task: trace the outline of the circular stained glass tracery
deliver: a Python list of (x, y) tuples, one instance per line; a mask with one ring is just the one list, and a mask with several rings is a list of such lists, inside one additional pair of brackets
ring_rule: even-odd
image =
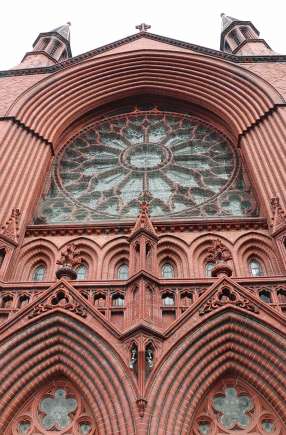
[(51, 187), (42, 205), (41, 215), (49, 222), (62, 222), (91, 221), (100, 218), (132, 217), (138, 214), (138, 198), (143, 191), (149, 191), (151, 195), (151, 215), (156, 216), (186, 216), (249, 215), (254, 213), (255, 207), (249, 191), (245, 185), (236, 152), (224, 136), (201, 121), (186, 115), (154, 111), (143, 112), (136, 111), (129, 114), (112, 117), (98, 122), (72, 140), (59, 157), (52, 174)]

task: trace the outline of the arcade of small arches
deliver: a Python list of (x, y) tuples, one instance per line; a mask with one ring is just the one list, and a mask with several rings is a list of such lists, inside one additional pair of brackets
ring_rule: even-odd
[[(280, 258), (276, 255), (271, 239), (259, 233), (250, 233), (238, 238), (232, 245), (228, 240), (215, 234), (207, 236), (199, 236), (189, 244), (177, 237), (163, 236), (159, 241), (157, 255), (157, 271), (156, 276), (164, 280), (175, 279), (192, 279), (211, 278), (214, 263), (208, 260), (208, 250), (214, 238), (220, 238), (233, 256), (229, 263), (233, 271), (233, 276), (240, 277), (256, 277), (281, 275), (283, 269)], [(127, 239), (120, 237), (101, 247), (91, 239), (72, 239), (77, 245), (81, 252), (82, 262), (76, 269), (78, 281), (119, 280), (126, 280), (130, 279), (129, 266), (129, 243)], [(56, 261), (64, 245), (58, 249), (52, 242), (43, 239), (36, 241), (30, 242), (23, 246), (19, 261), (19, 267), (16, 271), (15, 278), (22, 281), (53, 281), (56, 269)], [(1, 248), (0, 253), (0, 268), (5, 258), (5, 248)]]

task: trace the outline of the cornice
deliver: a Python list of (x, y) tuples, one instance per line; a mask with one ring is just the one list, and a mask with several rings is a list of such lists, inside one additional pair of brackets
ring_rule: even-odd
[[(267, 230), (268, 226), (266, 218), (259, 217), (257, 218), (221, 218), (196, 219), (190, 220), (183, 219), (161, 220), (152, 219), (156, 232), (159, 234), (179, 232), (208, 231), (222, 231), (245, 230)], [(85, 236), (105, 234), (118, 235), (129, 235), (134, 225), (134, 220), (123, 222), (101, 222), (90, 224), (71, 224), (59, 225), (51, 224), (31, 225), (27, 226), (25, 237), (63, 236), (67, 235), (72, 236)]]
[(56, 72), (72, 65), (77, 64), (98, 54), (101, 54), (125, 44), (132, 42), (142, 37), (161, 42), (195, 52), (236, 63), (258, 63), (265, 62), (269, 63), (286, 62), (286, 55), (260, 55), (256, 56), (252, 55), (244, 55), (244, 56), (226, 53), (225, 52), (193, 44), (178, 40), (163, 36), (150, 33), (143, 32), (141, 33), (132, 35), (90, 51), (66, 60), (56, 65), (46, 67), (28, 68), (13, 70), (0, 71), (0, 77), (15, 76), (27, 75), (48, 74)]

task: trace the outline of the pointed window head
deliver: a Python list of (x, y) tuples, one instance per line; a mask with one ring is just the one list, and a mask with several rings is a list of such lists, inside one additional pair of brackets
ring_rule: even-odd
[(251, 258), (249, 261), (248, 265), (249, 271), (251, 276), (262, 276), (263, 274), (263, 269), (260, 261), (256, 258)]
[(162, 265), (161, 272), (162, 278), (166, 279), (170, 279), (174, 278), (174, 269), (173, 265), (169, 262), (167, 262)]
[(34, 268), (32, 278), (33, 281), (43, 281), (45, 279), (46, 275), (46, 266), (42, 263), (40, 264), (39, 264)]
[(124, 263), (118, 267), (117, 274), (117, 279), (122, 280), (127, 280), (128, 278), (128, 264)]

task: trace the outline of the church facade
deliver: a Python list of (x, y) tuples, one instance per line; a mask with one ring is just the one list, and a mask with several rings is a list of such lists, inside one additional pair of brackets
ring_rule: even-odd
[(72, 57), (69, 24), (39, 35), (31, 52), (26, 53), (20, 65), (0, 73), (0, 135), (1, 157), (0, 180), (0, 433), (4, 435), (20, 434), (165, 435), (286, 434), (286, 113), (286, 56), (275, 53), (250, 21), (242, 21), (222, 14), (221, 50), (214, 50), (150, 33), (147, 24), (137, 25), (138, 33), (78, 56)]

